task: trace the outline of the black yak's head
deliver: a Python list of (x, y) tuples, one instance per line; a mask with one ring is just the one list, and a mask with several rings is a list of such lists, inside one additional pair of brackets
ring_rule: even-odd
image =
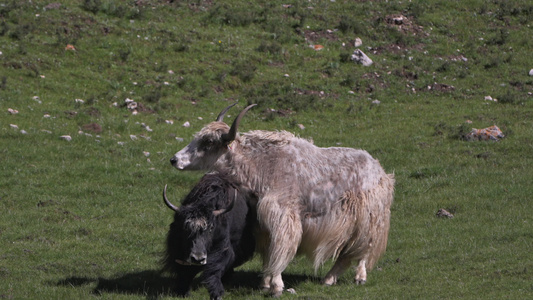
[(213, 243), (224, 238), (223, 234), (226, 223), (223, 219), (222, 215), (230, 211), (233, 207), (236, 190), (226, 183), (225, 185), (211, 185), (203, 186), (197, 185), (189, 194), (184, 201), (182, 207), (177, 207), (170, 203), (166, 197), (166, 186), (163, 194), (164, 200), (168, 207), (175, 211), (174, 222), (170, 225), (170, 229), (167, 237), (167, 251), (165, 264), (169, 267), (175, 263), (183, 265), (205, 265), (208, 261), (208, 255)]

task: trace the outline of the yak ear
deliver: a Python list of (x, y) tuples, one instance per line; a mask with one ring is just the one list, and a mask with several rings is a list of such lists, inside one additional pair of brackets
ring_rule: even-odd
[(222, 140), (225, 144), (229, 144), (235, 139), (237, 132), (239, 124), (242, 118), (250, 108), (251, 108), (257, 105), (255, 104), (251, 104), (241, 111), (234, 121), (228, 133), (222, 135)]
[(165, 185), (163, 192), (163, 196), (164, 202), (169, 208), (176, 212), (179, 212), (179, 207), (177, 207), (174, 205), (168, 200), (166, 195), (167, 185)]
[(220, 112), (216, 120), (216, 121), (220, 122), (224, 122), (223, 121), (224, 116), (228, 110), (237, 104), (237, 102), (234, 103), (230, 105)]
[(237, 189), (234, 189), (234, 197), (232, 201), (230, 202), (228, 207), (221, 209), (213, 211), (213, 215), (216, 217), (220, 215), (224, 214), (232, 210), (236, 201), (237, 201)]

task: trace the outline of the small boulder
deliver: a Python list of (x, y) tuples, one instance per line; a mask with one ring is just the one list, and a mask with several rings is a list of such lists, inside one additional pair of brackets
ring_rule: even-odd
[(452, 218), (454, 217), (454, 215), (446, 210), (444, 209), (439, 209), (437, 213), (436, 214), (437, 217)]
[(373, 61), (363, 52), (359, 49), (355, 49), (351, 57), (352, 61), (362, 64), (364, 66), (369, 66), (373, 64)]

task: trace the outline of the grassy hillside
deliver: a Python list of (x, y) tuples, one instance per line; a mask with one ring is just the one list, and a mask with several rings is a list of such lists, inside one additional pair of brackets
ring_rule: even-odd
[[(397, 180), (388, 249), (364, 286), (353, 285), (354, 272), (349, 270), (333, 288), (318, 284), (329, 268), (328, 264), (315, 275), (309, 262), (298, 257), (284, 273), (286, 287), (296, 289), (297, 295), (283, 294), (284, 299), (322, 299), (345, 298), (386, 299), (470, 298), (521, 299), (533, 297), (533, 242), (531, 204), (533, 192), (533, 77), (527, 74), (533, 67), (533, 4), (526, 0), (460, 1), (231, 1), (169, 1), (67, 0), (58, 2), (0, 0), (0, 299), (172, 298), (171, 279), (158, 271), (165, 235), (173, 215), (160, 200), (163, 185), (169, 183), (169, 195), (176, 203), (203, 174), (179, 172), (170, 166), (169, 158), (188, 143), (193, 135), (230, 103), (240, 102), (229, 114), (233, 116), (247, 104), (258, 103), (242, 120), (241, 129), (289, 130), (324, 147), (340, 145), (368, 150)], [(257, 287), (261, 268), (258, 258), (240, 268), (226, 290), (226, 299), (264, 299)], [(499, 141), (467, 141), (463, 138), (473, 128), (485, 128), (496, 124), (506, 136)], [(350, 61), (354, 49), (360, 49), (374, 61), (368, 68)], [(199, 286), (191, 295), (194, 300), (208, 297), (205, 288)], [(454, 219), (438, 218), (435, 214), (442, 207), (455, 215)], [(357, 37), (363, 45), (355, 47)]]

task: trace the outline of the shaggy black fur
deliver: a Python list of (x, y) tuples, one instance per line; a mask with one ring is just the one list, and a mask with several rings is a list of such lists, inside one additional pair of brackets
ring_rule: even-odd
[[(244, 194), (237, 190), (237, 185), (227, 175), (219, 173), (206, 174), (184, 199), (181, 206), (175, 215), (167, 236), (165, 256), (162, 260), (163, 270), (171, 272), (176, 277), (176, 292), (182, 296), (187, 296), (193, 279), (198, 273), (203, 271), (202, 280), (209, 292), (211, 299), (221, 299), (224, 292), (221, 278), (230, 276), (234, 268), (251, 259), (255, 248), (255, 240), (253, 234), (253, 228), (256, 221), (255, 209), (250, 208), (248, 200), (254, 197)], [(193, 258), (193, 252), (197, 253), (204, 250), (208, 256), (205, 265), (195, 265), (198, 261)], [(217, 216), (212, 212), (226, 208), (226, 212)], [(203, 223), (198, 221), (196, 226), (190, 225), (199, 220), (206, 220), (206, 226), (198, 226)], [(193, 262), (192, 266), (187, 264)]]

